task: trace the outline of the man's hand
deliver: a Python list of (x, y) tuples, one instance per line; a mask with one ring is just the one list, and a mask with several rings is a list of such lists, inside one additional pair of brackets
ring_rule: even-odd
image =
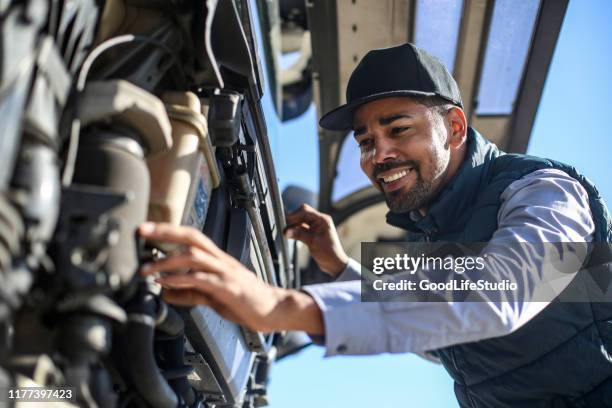
[(288, 226), (285, 233), (287, 237), (301, 241), (308, 247), (311, 255), (322, 271), (334, 277), (335, 277), (345, 269), (349, 259), (342, 247), (333, 221), (330, 216), (319, 212), (307, 204), (303, 204), (299, 209), (292, 213), (287, 215), (287, 222)]
[(274, 287), (266, 284), (234, 258), (220, 249), (202, 233), (193, 228), (161, 223), (145, 223), (140, 226), (139, 234), (148, 240), (178, 244), (184, 248), (181, 252), (172, 254), (161, 260), (141, 267), (141, 275), (149, 275), (165, 272), (169, 274), (156, 280), (164, 289), (163, 296), (167, 302), (185, 306), (200, 304), (210, 306), (223, 317), (254, 330), (266, 332), (285, 330), (303, 330), (312, 334), (323, 334), (323, 327), (321, 311), (310, 296), (301, 292)]

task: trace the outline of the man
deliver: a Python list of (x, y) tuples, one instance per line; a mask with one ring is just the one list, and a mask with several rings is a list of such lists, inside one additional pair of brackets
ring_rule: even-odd
[[(305, 242), (320, 269), (337, 279), (332, 283), (306, 286), (300, 291), (272, 288), (257, 280), (255, 275), (197, 231), (188, 228), (146, 224), (139, 230), (145, 238), (185, 244), (187, 251), (142, 268), (144, 274), (187, 268), (193, 272), (158, 279), (167, 301), (183, 305), (208, 304), (226, 318), (253, 329), (263, 331), (302, 330), (324, 341), (328, 355), (412, 352), (440, 360), (455, 381), (455, 392), (463, 407), (612, 406), (612, 303), (536, 302), (527, 297), (504, 302), (360, 302), (359, 265), (345, 255), (330, 217), (306, 206), (287, 217), (287, 236)], [(520, 155), (505, 155), (467, 125), (458, 88), (453, 78), (438, 60), (410, 44), (368, 52), (352, 74), (347, 90), (347, 103), (321, 118), (320, 126), (334, 130), (352, 130), (361, 151), (360, 167), (384, 196), (390, 210), (386, 221), (407, 230), (407, 241), (487, 242), (511, 263), (530, 254), (507, 250), (509, 244), (522, 242), (591, 243), (612, 242), (612, 221), (597, 191), (571, 167), (552, 161)], [(541, 265), (536, 263), (529, 274), (508, 267), (522, 292), (529, 293), (542, 282)]]

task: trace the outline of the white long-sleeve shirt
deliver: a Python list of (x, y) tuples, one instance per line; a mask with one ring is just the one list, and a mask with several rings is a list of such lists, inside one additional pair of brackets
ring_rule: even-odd
[[(529, 296), (543, 279), (543, 274), (538, 272), (525, 274), (517, 270), (512, 279), (518, 286), (517, 292), (523, 294), (510, 301), (467, 302), (361, 302), (360, 264), (351, 258), (346, 268), (335, 282), (303, 286), (303, 290), (312, 296), (322, 312), (324, 321), (326, 356), (413, 352), (429, 359), (427, 351), (457, 344), (506, 335), (518, 329), (545, 308), (549, 302), (531, 301)], [(563, 172), (555, 169), (543, 169), (531, 173), (509, 185), (500, 197), (502, 201), (498, 214), (498, 227), (488, 244), (499, 256), (507, 258), (529, 256), (516, 253), (517, 244), (505, 254), (506, 244), (525, 242), (591, 242), (594, 225), (588, 202), (588, 195), (580, 183)], [(545, 265), (531, 264), (529, 268), (544, 269)]]

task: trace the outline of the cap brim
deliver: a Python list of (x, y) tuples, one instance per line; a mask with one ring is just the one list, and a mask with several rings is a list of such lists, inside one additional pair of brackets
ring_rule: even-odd
[(353, 115), (355, 110), (363, 104), (379, 99), (388, 97), (411, 96), (417, 95), (420, 96), (435, 96), (436, 94), (432, 92), (427, 92), (403, 90), (399, 90), (395, 91), (391, 91), (374, 94), (358, 99), (334, 109), (321, 117), (319, 124), (324, 129), (335, 131), (348, 131), (353, 129)]

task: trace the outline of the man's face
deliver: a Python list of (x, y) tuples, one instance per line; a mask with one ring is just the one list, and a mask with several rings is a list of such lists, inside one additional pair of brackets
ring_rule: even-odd
[(434, 110), (416, 102), (408, 97), (394, 97), (372, 101), (358, 108), (353, 117), (355, 136), (361, 151), (360, 166), (376, 188), (383, 192), (388, 206), (393, 212), (402, 213), (426, 207), (443, 184), (449, 167), (450, 153), (448, 142), (449, 131), (442, 116)]

